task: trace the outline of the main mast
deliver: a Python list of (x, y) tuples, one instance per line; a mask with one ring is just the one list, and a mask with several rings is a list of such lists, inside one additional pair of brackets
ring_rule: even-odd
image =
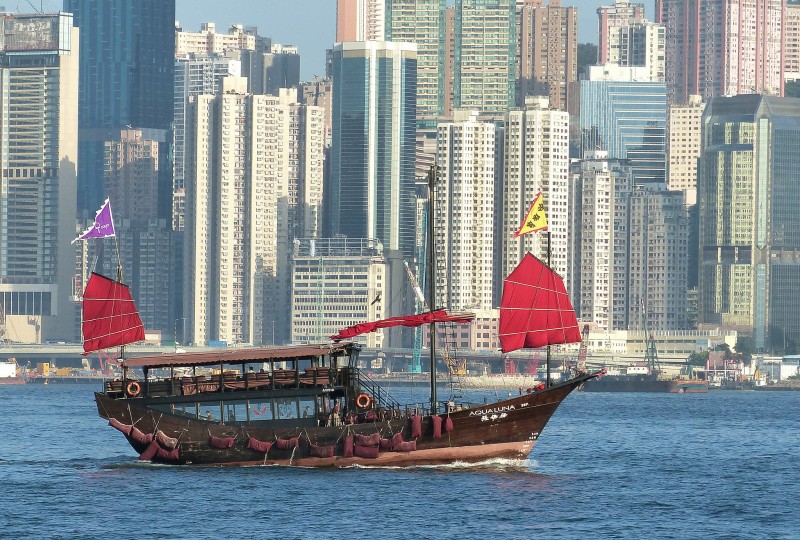
[[(432, 313), (436, 308), (435, 298), (436, 276), (436, 269), (434, 229), (435, 213), (434, 198), (435, 182), (437, 175), (437, 168), (434, 164), (429, 170), (428, 179), (428, 232), (428, 243), (429, 299), (429, 307)], [(437, 383), (436, 370), (436, 358), (435, 354), (436, 334), (436, 326), (432, 317), (430, 325), (430, 337), (429, 342), (431, 382), (430, 380), (431, 392), (431, 414), (437, 414), (438, 411), (436, 381)]]

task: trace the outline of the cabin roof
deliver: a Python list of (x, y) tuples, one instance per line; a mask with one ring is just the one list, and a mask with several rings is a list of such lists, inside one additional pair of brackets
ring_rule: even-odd
[(141, 356), (125, 359), (122, 363), (123, 367), (130, 368), (138, 367), (147, 368), (155, 367), (212, 365), (248, 362), (261, 362), (276, 358), (281, 360), (342, 353), (349, 353), (356, 345), (352, 342), (338, 342), (340, 343), (296, 345), (250, 348), (225, 349), (192, 353), (181, 353), (146, 356)]

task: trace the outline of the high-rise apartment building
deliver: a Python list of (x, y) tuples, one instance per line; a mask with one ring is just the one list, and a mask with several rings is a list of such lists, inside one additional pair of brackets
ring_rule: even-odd
[(783, 44), (784, 64), (784, 81), (795, 81), (800, 80), (800, 3), (790, 3), (786, 5), (784, 23), (784, 40)]
[(379, 41), (336, 43), (333, 52), (333, 92), (330, 200), (332, 235), (344, 235), (351, 238), (374, 238), (380, 240), (386, 250), (401, 250), (409, 256), (413, 256), (414, 234), (414, 177), (416, 106), (416, 44)]
[(629, 227), (628, 210), (633, 181), (632, 172), (622, 159), (608, 159), (606, 151), (594, 151), (574, 165), (573, 183), (578, 186), (579, 212), (575, 212), (573, 225), (577, 230), (576, 278), (572, 280), (577, 290), (575, 306), (582, 321), (593, 323), (599, 331), (624, 330), (628, 328), (628, 317)]
[(687, 104), (681, 105), (673, 105), (669, 107), (667, 152), (668, 157), (667, 174), (667, 186), (669, 190), (681, 191), (685, 193), (687, 206), (696, 204), (697, 184), (697, 159), (699, 158), (702, 144), (702, 117), (705, 105), (699, 96), (690, 96)]
[(0, 161), (2, 168), (0, 183), (0, 297), (5, 320), (4, 338), (36, 344), (50, 338), (73, 340), (76, 336), (74, 309), (71, 299), (75, 252), (70, 242), (75, 236), (77, 186), (76, 182), (78, 122), (79, 33), (70, 14), (23, 15), (4, 13), (2, 18), (3, 32), (0, 42), (0, 108), (3, 120), (0, 124)]
[(649, 330), (654, 331), (686, 329), (687, 325), (687, 284), (688, 262), (688, 215), (682, 192), (654, 190), (647, 186), (636, 186), (631, 194), (629, 205), (629, 258), (627, 291), (628, 303), (628, 324), (630, 329), (644, 329), (645, 317)]
[(172, 222), (174, 231), (183, 231), (185, 223), (185, 175), (186, 143), (185, 136), (186, 106), (190, 96), (217, 94), (221, 92), (223, 78), (241, 75), (241, 60), (216, 54), (188, 53), (175, 61), (173, 143), (173, 201)]
[(502, 266), (494, 278), (500, 280), (509, 274), (529, 251), (543, 260), (547, 260), (547, 240), (543, 233), (533, 233), (514, 238), (514, 234), (519, 228), (537, 194), (542, 193), (549, 227), (551, 255), (550, 264), (568, 283), (572, 264), (568, 248), (570, 231), (569, 206), (569, 116), (566, 112), (549, 108), (547, 97), (528, 97), (525, 108), (508, 111), (506, 115), (504, 139), (504, 177), (502, 187), (501, 235), (503, 240), (502, 251)]
[[(74, 23), (80, 30), (80, 55), (78, 208), (91, 214), (103, 202), (104, 144), (126, 127), (147, 130), (149, 138), (159, 142), (161, 164), (171, 163), (171, 132), (174, 106), (175, 0), (147, 0), (120, 3), (114, 0), (63, 0), (64, 11), (74, 14)], [(171, 216), (172, 166), (160, 167), (159, 188), (159, 215), (165, 219)]]
[(121, 220), (128, 219), (134, 227), (148, 224), (150, 220), (157, 219), (158, 200), (157, 191), (160, 164), (159, 159), (159, 142), (144, 138), (141, 130), (125, 129), (117, 137), (105, 143), (104, 191), (113, 203), (114, 216)]
[(516, 99), (519, 104), (524, 106), (525, 97), (531, 95), (544, 95), (549, 97), (550, 106), (556, 109), (567, 110), (569, 88), (577, 79), (577, 7), (561, 7), (561, 0), (550, 0), (549, 5), (543, 5), (542, 0), (526, 0), (516, 5), (516, 21), (517, 31), (515, 72), (517, 78)]
[(800, 343), (800, 303), (796, 297), (800, 286), (800, 223), (797, 219), (797, 209), (800, 205), (800, 192), (797, 188), (797, 156), (800, 151), (800, 99), (769, 96), (744, 95), (711, 99), (703, 115), (703, 145), (698, 170), (698, 202), (700, 221), (699, 240), (700, 254), (698, 324), (715, 325), (753, 334), (755, 349), (782, 351), (793, 342)]
[(352, 41), (383, 41), (385, 37), (385, 22), (386, 0), (337, 0), (337, 15), (336, 38), (337, 43)]
[(478, 111), (458, 110), (453, 121), (439, 123), (437, 138), (437, 155), (438, 175), (435, 191), (435, 229), (434, 244), (437, 262), (436, 298), (442, 307), (456, 311), (475, 309), (491, 309), (493, 301), (493, 277), (495, 185), (495, 125), (491, 122), (478, 121)]
[(446, 0), (386, 0), (386, 41), (417, 43), (417, 118), (440, 116), (444, 114), (445, 98), (445, 46), (446, 24), (445, 18)]
[(330, 147), (332, 135), (332, 96), (333, 92), (331, 79), (316, 77), (310, 81), (302, 83), (298, 85), (298, 99), (307, 105), (321, 107), (324, 111), (324, 118), (326, 147)]
[(588, 151), (607, 150), (610, 158), (629, 159), (636, 184), (665, 183), (666, 155), (666, 124), (667, 108), (665, 82), (653, 82), (651, 72), (645, 67), (620, 67), (613, 63), (600, 66), (590, 66), (588, 80), (580, 80), (580, 114), (581, 152), (584, 157)]
[(783, 15), (785, 0), (708, 0), (704, 1), (668, 0), (655, 0), (655, 20), (666, 27), (666, 69), (670, 103), (685, 103), (690, 95), (700, 95), (704, 101), (716, 96), (747, 94), (783, 94), (783, 59), (782, 48), (785, 29)]
[(618, 29), (645, 22), (645, 7), (643, 3), (632, 3), (626, 0), (617, 0), (611, 5), (602, 6), (597, 9), (598, 21), (598, 37), (597, 64), (617, 63), (616, 57), (620, 46), (620, 33)]
[(323, 113), (320, 108), (297, 105), (294, 93), (285, 89), (280, 96), (254, 95), (246, 93), (247, 82), (242, 78), (231, 77), (223, 80), (223, 94), (191, 97), (187, 111), (187, 198), (185, 256), (184, 310), (194, 343), (221, 340), (234, 343), (267, 344), (267, 330), (274, 328), (283, 341), (289, 329), (282, 327), (288, 307), (289, 256), (294, 238), (313, 237), (317, 232), (322, 190), (322, 168), (324, 141)]
[(454, 107), (475, 110), (501, 118), (507, 109), (514, 106), (516, 78), (515, 71), (516, 43), (515, 0), (457, 0), (455, 6), (454, 88)]
[[(324, 342), (341, 329), (361, 323), (385, 318), (389, 296), (387, 266), (380, 241), (367, 239), (333, 238), (303, 238), (294, 243), (292, 258), (291, 304), (291, 331), (290, 338), (293, 343), (317, 343)], [(367, 347), (378, 348), (384, 346), (385, 332), (383, 329), (358, 336), (354, 339)]]
[(223, 55), (227, 52), (232, 51), (250, 50), (264, 52), (269, 52), (271, 47), (271, 40), (258, 35), (256, 28), (246, 28), (238, 24), (230, 26), (228, 34), (216, 33), (216, 24), (212, 22), (202, 23), (199, 32), (184, 31), (181, 27), (175, 30), (175, 58), (182, 58), (188, 55), (202, 56), (207, 55)]

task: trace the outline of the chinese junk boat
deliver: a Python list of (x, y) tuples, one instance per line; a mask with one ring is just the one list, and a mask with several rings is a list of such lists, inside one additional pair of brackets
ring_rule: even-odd
[[(331, 343), (173, 354), (122, 359), (122, 380), (105, 383), (105, 392), (95, 393), (99, 415), (122, 433), (141, 459), (170, 464), (256, 465), (269, 464), (314, 467), (341, 467), (354, 465), (405, 466), (481, 461), (491, 458), (525, 459), (554, 411), (569, 393), (598, 374), (579, 374), (567, 381), (553, 386), (544, 385), (518, 397), (478, 406), (450, 402), (441, 410), (435, 396), (435, 383), (429, 408), (410, 407), (397, 402), (358, 368), (359, 345), (344, 340), (375, 329), (401, 325), (411, 327), (442, 322), (469, 322), (473, 314), (449, 314), (441, 309), (413, 316), (388, 319), (351, 327), (334, 336)], [(580, 341), (580, 333), (561, 278), (529, 253), (505, 282), (500, 319), (500, 337), (504, 352), (522, 348)], [(133, 376), (141, 368), (141, 377)]]

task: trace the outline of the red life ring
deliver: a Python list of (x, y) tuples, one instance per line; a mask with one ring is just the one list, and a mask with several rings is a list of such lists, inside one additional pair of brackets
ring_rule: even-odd
[(356, 399), (356, 404), (359, 408), (366, 409), (370, 406), (372, 402), (372, 398), (368, 394), (362, 393)]
[(134, 381), (130, 381), (126, 387), (127, 393), (130, 397), (135, 397), (139, 395), (141, 391), (141, 387), (138, 382)]

